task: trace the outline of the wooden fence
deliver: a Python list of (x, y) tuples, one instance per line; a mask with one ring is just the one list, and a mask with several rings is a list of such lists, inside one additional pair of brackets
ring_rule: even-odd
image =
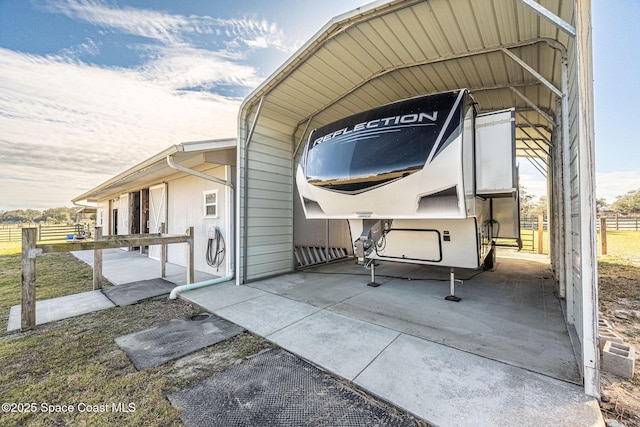
[(611, 231), (615, 230), (618, 231), (640, 231), (640, 216), (603, 215), (598, 218), (597, 225), (598, 229), (600, 228), (603, 218), (606, 222), (606, 230)]
[[(90, 234), (89, 231), (85, 225), (79, 223), (77, 224), (53, 224), (55, 225), (41, 224), (37, 224), (37, 241), (62, 241), (67, 240), (70, 235), (85, 237)], [(34, 227), (33, 225), (2, 225), (0, 228), (0, 242), (5, 242), (20, 241), (22, 237), (22, 229)]]
[[(91, 241), (47, 242), (37, 242), (38, 228), (22, 228), (22, 276), (21, 299), (21, 329), (26, 330), (34, 328), (36, 324), (36, 256), (49, 253), (88, 250), (94, 250), (93, 283), (94, 290), (102, 288), (102, 249), (142, 246), (161, 245), (161, 276), (165, 277), (166, 249), (166, 244), (183, 243), (188, 243), (188, 256), (187, 283), (193, 283), (195, 271), (194, 266), (194, 227), (189, 227), (186, 235), (146, 234), (128, 235), (102, 236), (100, 227), (95, 228), (95, 240)], [(164, 223), (161, 228), (164, 230)]]

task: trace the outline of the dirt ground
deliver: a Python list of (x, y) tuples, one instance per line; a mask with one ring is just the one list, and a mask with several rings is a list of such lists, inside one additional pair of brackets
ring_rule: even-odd
[(599, 306), (601, 313), (601, 317), (608, 321), (615, 333), (622, 337), (626, 345), (634, 346), (636, 353), (636, 358), (634, 376), (632, 380), (626, 380), (601, 370), (601, 385), (602, 401), (601, 406), (605, 419), (614, 419), (628, 427), (640, 425), (640, 263), (628, 262), (624, 263), (600, 261), (599, 266)]

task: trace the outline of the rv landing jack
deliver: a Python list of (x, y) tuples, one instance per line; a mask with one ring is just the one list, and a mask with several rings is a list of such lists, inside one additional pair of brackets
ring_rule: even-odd
[(371, 262), (369, 263), (370, 267), (371, 275), (371, 281), (366, 285), (372, 287), (377, 287), (381, 285), (375, 281), (375, 259), (371, 259)]
[(461, 298), (455, 296), (455, 282), (463, 283), (463, 281), (459, 279), (455, 279), (455, 275), (453, 267), (450, 271), (450, 290), (451, 294), (445, 297), (445, 300), (456, 302), (462, 301), (461, 300)]

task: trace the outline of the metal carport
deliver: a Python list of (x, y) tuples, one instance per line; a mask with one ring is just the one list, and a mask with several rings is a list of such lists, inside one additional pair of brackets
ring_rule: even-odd
[(547, 176), (551, 213), (551, 257), (561, 297), (566, 301), (567, 324), (577, 337), (586, 394), (599, 398), (599, 369), (597, 345), (597, 281), (595, 243), (594, 146), (590, 0), (453, 0), (403, 0), (372, 3), (333, 19), (282, 66), (246, 98), (242, 104), (239, 119), (236, 279), (238, 284), (294, 270), (294, 171), (300, 147), (312, 129), (348, 115), (404, 98), (462, 88), (471, 89), (481, 112), (516, 107), (518, 155), (533, 159)]

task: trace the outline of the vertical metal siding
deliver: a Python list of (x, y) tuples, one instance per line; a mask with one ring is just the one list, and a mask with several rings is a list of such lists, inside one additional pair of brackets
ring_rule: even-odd
[(248, 150), (248, 192), (247, 221), (246, 235), (247, 255), (247, 280), (278, 274), (285, 273), (291, 270), (292, 262), (293, 226), (291, 149), (291, 136), (277, 129), (277, 124), (270, 123), (265, 119), (260, 118)]
[[(580, 268), (581, 260), (580, 224), (581, 222), (578, 147), (579, 143), (578, 139), (579, 135), (578, 128), (578, 90), (575, 42), (569, 44), (567, 52), (569, 64), (569, 121), (570, 143), (570, 178), (571, 186), (570, 191), (571, 197), (572, 239), (571, 237), (572, 253), (572, 282), (569, 291), (573, 292), (573, 313), (574, 317), (571, 323), (582, 326), (583, 318), (582, 295), (582, 281)], [(576, 331), (581, 342), (583, 341), (582, 328), (577, 326)]]

